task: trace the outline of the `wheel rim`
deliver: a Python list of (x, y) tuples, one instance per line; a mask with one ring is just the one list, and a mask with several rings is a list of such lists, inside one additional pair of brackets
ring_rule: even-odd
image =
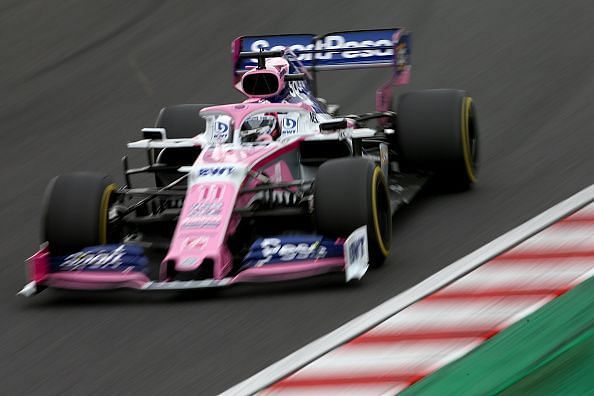
[(479, 147), (477, 128), (476, 121), (474, 113), (474, 106), (470, 99), (470, 104), (468, 118), (468, 132), (469, 146), (471, 157), (473, 173), (476, 175), (476, 171), (478, 167), (478, 154)]
[(110, 200), (112, 194), (118, 187), (114, 184), (109, 184), (104, 190), (102, 196), (100, 208), (99, 213), (99, 241), (102, 245), (107, 243), (107, 232), (108, 212)]
[(376, 167), (373, 172), (372, 185), (372, 204), (373, 222), (374, 230), (380, 251), (384, 256), (388, 256), (390, 251), (390, 240), (391, 216), (390, 203), (386, 187), (384, 178), (379, 167)]
[(464, 160), (466, 172), (470, 182), (474, 182), (477, 180), (476, 173), (478, 154), (478, 135), (474, 115), (472, 101), (471, 97), (465, 97), (463, 101), (461, 116), (461, 134)]

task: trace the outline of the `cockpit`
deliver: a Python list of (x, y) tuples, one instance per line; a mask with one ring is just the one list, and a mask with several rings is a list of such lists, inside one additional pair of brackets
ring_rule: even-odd
[(240, 138), (242, 143), (261, 142), (266, 142), (275, 141), (282, 135), (281, 126), (278, 120), (278, 115), (274, 113), (267, 113), (263, 115), (253, 116), (246, 119), (243, 123), (240, 130)]
[[(237, 114), (236, 109), (231, 106), (227, 112), (227, 106), (220, 106), (204, 109), (202, 116), (207, 120), (205, 139), (212, 144), (238, 143), (243, 144), (264, 144), (285, 139), (295, 135), (307, 133), (315, 133), (318, 128), (317, 120), (311, 114), (310, 110), (300, 105), (287, 104), (271, 105), (259, 104), (241, 104), (241, 110), (247, 110), (241, 114)], [(247, 112), (248, 107), (253, 110)]]

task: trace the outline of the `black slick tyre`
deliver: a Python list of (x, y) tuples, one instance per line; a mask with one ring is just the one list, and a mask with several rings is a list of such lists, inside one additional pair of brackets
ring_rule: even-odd
[(165, 128), (168, 139), (188, 138), (192, 138), (205, 131), (206, 126), (206, 122), (199, 114), (200, 110), (211, 105), (203, 104), (179, 104), (165, 107), (161, 109), (155, 123), (155, 128)]
[(97, 173), (85, 172), (77, 172), (58, 176), (52, 179), (45, 191), (42, 215), (41, 242), (48, 242), (51, 255), (64, 255), (78, 251), (85, 247), (109, 243), (108, 212), (113, 193), (117, 188), (109, 176)]
[(390, 201), (386, 180), (380, 168), (368, 159), (350, 157), (331, 160), (324, 163), (319, 167), (314, 186), (314, 196), (315, 218), (318, 232), (322, 235), (330, 237), (346, 237), (356, 229), (364, 225), (367, 227), (370, 266), (381, 266), (390, 252), (390, 248), (392, 225)]
[[(206, 128), (206, 122), (199, 114), (200, 110), (211, 105), (205, 104), (179, 104), (169, 106), (162, 108), (155, 122), (155, 128), (164, 128), (168, 139), (173, 139), (192, 138), (204, 132)], [(158, 154), (157, 159), (158, 164), (169, 166), (187, 166), (192, 165), (200, 153), (200, 148), (188, 147), (182, 148), (170, 148), (161, 150)], [(176, 172), (155, 172), (155, 182), (158, 187), (162, 187), (172, 182), (181, 175)]]
[(479, 161), (478, 143), (479, 133), (475, 105), (465, 91), (449, 89), (436, 89), (416, 91), (404, 94), (399, 97), (397, 108), (396, 132), (397, 146), (400, 153), (402, 167), (407, 170), (421, 170), (435, 174), (440, 185), (448, 185), (457, 190), (467, 189), (476, 181)]

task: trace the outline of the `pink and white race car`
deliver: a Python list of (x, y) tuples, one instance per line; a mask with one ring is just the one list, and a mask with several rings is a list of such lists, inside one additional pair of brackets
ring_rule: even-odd
[[(363, 277), (369, 266), (380, 266), (390, 253), (392, 214), (401, 205), (409, 202), (430, 178), (449, 188), (468, 189), (476, 179), (478, 156), (478, 131), (474, 103), (464, 91), (446, 89), (417, 91), (400, 95), (392, 106), (392, 86), (406, 83), (410, 75), (410, 33), (401, 28), (340, 32), (317, 36), (301, 34), (236, 38), (232, 44), (234, 86), (248, 97), (243, 103), (212, 106), (185, 104), (163, 108), (153, 128), (142, 129), (143, 139), (128, 144), (128, 149), (145, 150), (149, 164), (133, 169), (123, 157), (125, 186), (119, 188), (108, 175), (80, 172), (57, 176), (49, 183), (44, 200), (41, 249), (27, 261), (29, 283), (19, 293), (28, 297), (48, 287), (67, 289), (116, 289), (163, 290), (219, 287), (244, 282), (282, 281), (342, 271), (346, 282)], [(338, 107), (316, 97), (316, 71), (374, 67), (391, 67), (393, 77), (376, 92), (377, 111), (358, 115), (338, 116)], [(138, 174), (149, 174), (155, 185), (138, 187), (130, 180)]]

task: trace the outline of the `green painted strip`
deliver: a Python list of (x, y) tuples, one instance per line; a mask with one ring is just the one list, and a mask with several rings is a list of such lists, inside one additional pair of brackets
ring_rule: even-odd
[(579, 389), (587, 389), (589, 394), (594, 387), (594, 276), (572, 290), (551, 302), (492, 338), (464, 357), (444, 367), (405, 390), (402, 395), (487, 395), (503, 393), (508, 394), (558, 394), (561, 388), (564, 394), (583, 394)]
[(594, 394), (594, 328), (592, 328), (581, 337), (547, 362), (536, 370), (504, 390), (502, 395), (525, 395), (529, 394), (540, 395), (588, 395)]

